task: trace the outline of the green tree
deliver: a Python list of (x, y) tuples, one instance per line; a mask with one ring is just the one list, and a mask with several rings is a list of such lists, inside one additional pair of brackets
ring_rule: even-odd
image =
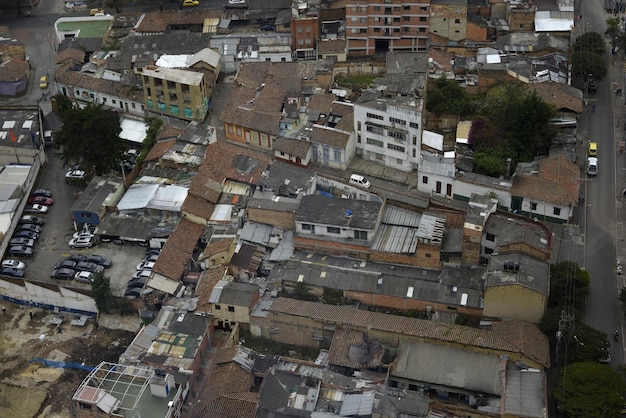
[(107, 312), (109, 307), (109, 303), (111, 296), (110, 279), (104, 276), (102, 272), (94, 273), (94, 280), (92, 284), (92, 292), (97, 308), (99, 312)]
[(606, 356), (611, 346), (606, 333), (595, 329), (583, 323), (576, 323), (575, 330), (571, 335), (565, 336), (567, 339), (567, 364), (579, 362), (595, 362)]
[(559, 407), (570, 418), (607, 417), (619, 417), (623, 400), (622, 395), (626, 389), (626, 386), (622, 380), (620, 374), (609, 367), (595, 362), (581, 362), (572, 364), (562, 369), (560, 379), (553, 392), (553, 396), (559, 403)]
[(294, 287), (294, 292), (293, 297), (298, 300), (315, 301), (319, 299), (309, 291), (309, 287), (303, 282), (297, 282)]
[(606, 45), (602, 35), (595, 32), (588, 32), (576, 38), (572, 50), (572, 57), (571, 61), (572, 67), (572, 75), (578, 78), (582, 82), (586, 82), (589, 76), (598, 80), (602, 80), (606, 77), (608, 69), (604, 59)]
[(73, 102), (66, 96), (62, 94), (58, 94), (54, 96), (52, 96), (51, 101), (55, 103), (56, 104), (56, 108), (58, 111), (59, 115), (61, 115), (74, 107), (74, 102)]
[(453, 114), (461, 116), (468, 116), (472, 111), (472, 101), (465, 89), (461, 87), (457, 81), (448, 79), (443, 75), (436, 82), (436, 89), (428, 94), (426, 106), (427, 110), (436, 114)]
[(572, 308), (580, 310), (584, 308), (585, 300), (589, 292), (590, 278), (589, 273), (585, 270), (581, 269), (577, 263), (569, 261), (565, 261), (550, 266), (550, 294), (549, 299), (550, 305), (568, 310)]
[(474, 171), (492, 177), (498, 177), (506, 173), (506, 161), (496, 153), (480, 151), (474, 153)]
[(102, 104), (97, 105), (90, 103), (84, 108), (73, 107), (64, 111), (61, 115), (63, 126), (55, 136), (55, 143), (63, 149), (59, 156), (66, 165), (78, 163), (90, 174), (96, 173), (100, 175), (113, 171), (119, 171), (121, 162), (123, 160), (124, 142), (119, 136), (121, 130), (119, 114), (109, 109), (105, 109)]

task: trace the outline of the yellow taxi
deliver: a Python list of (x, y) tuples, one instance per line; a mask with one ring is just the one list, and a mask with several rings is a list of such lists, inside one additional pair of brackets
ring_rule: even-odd
[(588, 145), (588, 156), (594, 157), (597, 156), (598, 151), (598, 147), (596, 142), (590, 141)]
[(200, 4), (199, 0), (183, 0), (183, 4), (182, 2), (183, 7), (192, 7), (197, 6)]
[(93, 16), (97, 16), (104, 15), (104, 9), (101, 9), (95, 8), (90, 10), (90, 15)]
[(46, 89), (48, 86), (48, 76), (45, 75), (40, 77), (39, 86), (42, 89)]

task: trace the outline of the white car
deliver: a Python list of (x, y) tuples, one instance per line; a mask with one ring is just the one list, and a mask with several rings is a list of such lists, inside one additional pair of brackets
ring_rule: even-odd
[(245, 0), (229, 0), (229, 4), (233, 5), (234, 4), (245, 4)]
[(81, 237), (77, 238), (72, 238), (69, 243), (70, 248), (88, 248), (92, 247), (95, 243), (95, 239), (92, 237)]
[(598, 159), (594, 157), (589, 157), (587, 161), (587, 174), (590, 176), (596, 176), (598, 173)]
[(74, 239), (83, 237), (86, 238), (92, 238), (92, 240), (95, 236), (89, 232), (79, 231), (80, 232), (75, 232), (72, 237)]
[(7, 259), (2, 261), (2, 268), (11, 268), (19, 270), (21, 270), (25, 269), (25, 263), (24, 263), (20, 261), (11, 259)]
[(65, 178), (66, 182), (69, 182), (73, 180), (84, 180), (86, 175), (85, 171), (74, 169), (69, 171), (65, 174)]
[(155, 262), (143, 261), (137, 265), (136, 268), (137, 271), (146, 270), (152, 270), (155, 264)]
[(75, 274), (74, 279), (74, 280), (78, 282), (91, 284), (94, 280), (94, 273), (86, 271), (80, 271)]
[(24, 212), (31, 213), (39, 213), (43, 214), (47, 213), (48, 209), (48, 206), (43, 205), (39, 204), (34, 204), (24, 210), (26, 211)]
[(349, 183), (366, 189), (370, 187), (371, 185), (369, 181), (364, 177), (360, 175), (354, 174), (352, 174), (349, 179)]

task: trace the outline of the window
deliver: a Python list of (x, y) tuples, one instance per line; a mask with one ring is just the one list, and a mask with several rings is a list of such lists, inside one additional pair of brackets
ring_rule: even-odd
[(367, 33), (367, 29), (365, 28), (361, 28), (360, 30), (359, 28), (359, 33), (361, 34), (365, 34)]
[(420, 17), (419, 20), (421, 22), (426, 22), (427, 20), (427, 18), (425, 17)]
[(360, 143), (362, 142), (362, 138), (360, 134), (357, 136), (357, 142)]
[(228, 125), (228, 133), (231, 134), (233, 133), (233, 127), (232, 125)]
[(447, 184), (446, 187), (446, 195), (448, 196), (452, 196), (452, 186), (451, 184)]
[(376, 27), (374, 29), (373, 27), (373, 31), (374, 33), (378, 33), (380, 32), (380, 28)]
[(381, 7), (379, 6), (374, 6), (373, 9), (375, 11), (380, 11), (381, 9)]
[(311, 27), (309, 26), (306, 27), (306, 32), (309, 33), (311, 32)]
[(286, 62), (286, 57), (282, 57), (281, 60), (281, 62)]
[(103, 98), (103, 103), (106, 103), (107, 102), (107, 98), (105, 98), (107, 97)]
[(380, 22), (380, 17), (373, 17), (373, 22)]
[(405, 11), (409, 11), (411, 8), (412, 7), (408, 5), (404, 5), (403, 8)]
[(398, 33), (400, 32), (400, 28), (394, 28), (393, 31), (393, 33)]
[(401, 146), (396, 145), (391, 143), (388, 143), (387, 146), (388, 149), (395, 150), (395, 151), (404, 152), (405, 150), (405, 148)]
[(415, 129), (419, 129), (419, 124), (415, 122), (410, 122), (409, 125), (410, 127)]
[(235, 312), (235, 307), (233, 306), (228, 306), (228, 312)]
[(406, 21), (410, 21), (410, 16), (403, 16), (403, 21), (408, 22)]
[(388, 131), (387, 133), (389, 137), (402, 141), (405, 141), (406, 139), (406, 134), (404, 133), (393, 131)]
[(355, 34), (358, 33), (358, 29), (356, 28), (351, 28), (351, 33)]
[(241, 136), (242, 135), (242, 131), (240, 127), (237, 127), (236, 130), (236, 134), (237, 136)]
[(115, 105), (116, 104), (116, 100), (112, 100), (112, 104)]
[(487, 233), (485, 238), (486, 240), (491, 242), (495, 242), (495, 235), (488, 233)]
[(340, 234), (341, 231), (340, 228), (334, 227), (327, 227), (327, 232), (333, 234)]
[(333, 150), (334, 159), (338, 161), (339, 159), (340, 161), (342, 157), (342, 153), (341, 150)]
[(302, 39), (298, 39), (297, 44), (301, 46), (304, 45), (304, 40)]
[(401, 166), (402, 164), (403, 166), (403, 160), (398, 158), (397, 160), (396, 158), (396, 164)]
[(312, 42), (310, 38), (308, 38), (305, 40), (305, 44), (307, 45), (311, 45)]
[(352, 23), (356, 23), (358, 22), (358, 18), (356, 17), (352, 17), (351, 20)]
[(412, 157), (415, 158), (416, 158), (416, 150), (414, 147), (412, 150)]
[(132, 110), (133, 109), (137, 108), (136, 107), (135, 103), (131, 103)]
[(460, 24), (460, 22), (461, 24), (460, 19), (455, 19), (454, 23), (456, 24)]
[(298, 34), (299, 33), (302, 33), (303, 31), (303, 29), (300, 25), (297, 29)]
[(221, 306), (219, 304), (215, 304), (217, 305), (214, 305), (215, 310), (221, 310)]
[(557, 216), (560, 216), (561, 212), (561, 208), (555, 207), (553, 209), (553, 214)]
[(426, 28), (420, 27), (422, 28), (419, 28), (418, 32), (426, 32)]
[(424, 184), (428, 184), (428, 176), (423, 176), (422, 179), (422, 183)]
[(393, 20), (394, 23), (396, 23), (400, 22), (400, 17), (394, 17)]
[(367, 23), (367, 18), (365, 17), (361, 18), (360, 19), (360, 23)]
[(415, 135), (413, 135), (413, 145), (417, 145), (417, 136)]
[(377, 115), (377, 114), (368, 113), (365, 115), (369, 118), (377, 119), (380, 120), (384, 120), (384, 116)]
[(530, 205), (531, 211), (533, 211), (537, 210), (537, 203), (533, 202), (531, 202)]
[(311, 224), (302, 224), (302, 230), (306, 231), (310, 231), (311, 233), (315, 233), (315, 226)]
[(494, 251), (494, 249), (490, 248), (485, 248), (484, 250), (485, 254), (487, 254), (488, 255), (493, 253)]
[(356, 239), (367, 240), (367, 231), (363, 231), (355, 230), (354, 233), (354, 238)]
[(382, 141), (371, 138), (367, 138), (366, 141), (366, 143), (372, 145), (380, 147), (384, 147), (384, 142)]
[(406, 126), (406, 121), (397, 118), (391, 117), (389, 119), (390, 122), (395, 124), (399, 124), (403, 126)]

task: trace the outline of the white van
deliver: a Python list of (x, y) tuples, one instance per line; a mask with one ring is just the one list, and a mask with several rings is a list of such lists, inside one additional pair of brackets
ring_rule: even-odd
[(593, 157), (589, 157), (587, 163), (587, 174), (590, 176), (596, 176), (598, 173), (598, 162), (597, 158)]
[(349, 183), (366, 189), (370, 187), (371, 185), (369, 181), (362, 176), (356, 174), (352, 174), (350, 177)]

